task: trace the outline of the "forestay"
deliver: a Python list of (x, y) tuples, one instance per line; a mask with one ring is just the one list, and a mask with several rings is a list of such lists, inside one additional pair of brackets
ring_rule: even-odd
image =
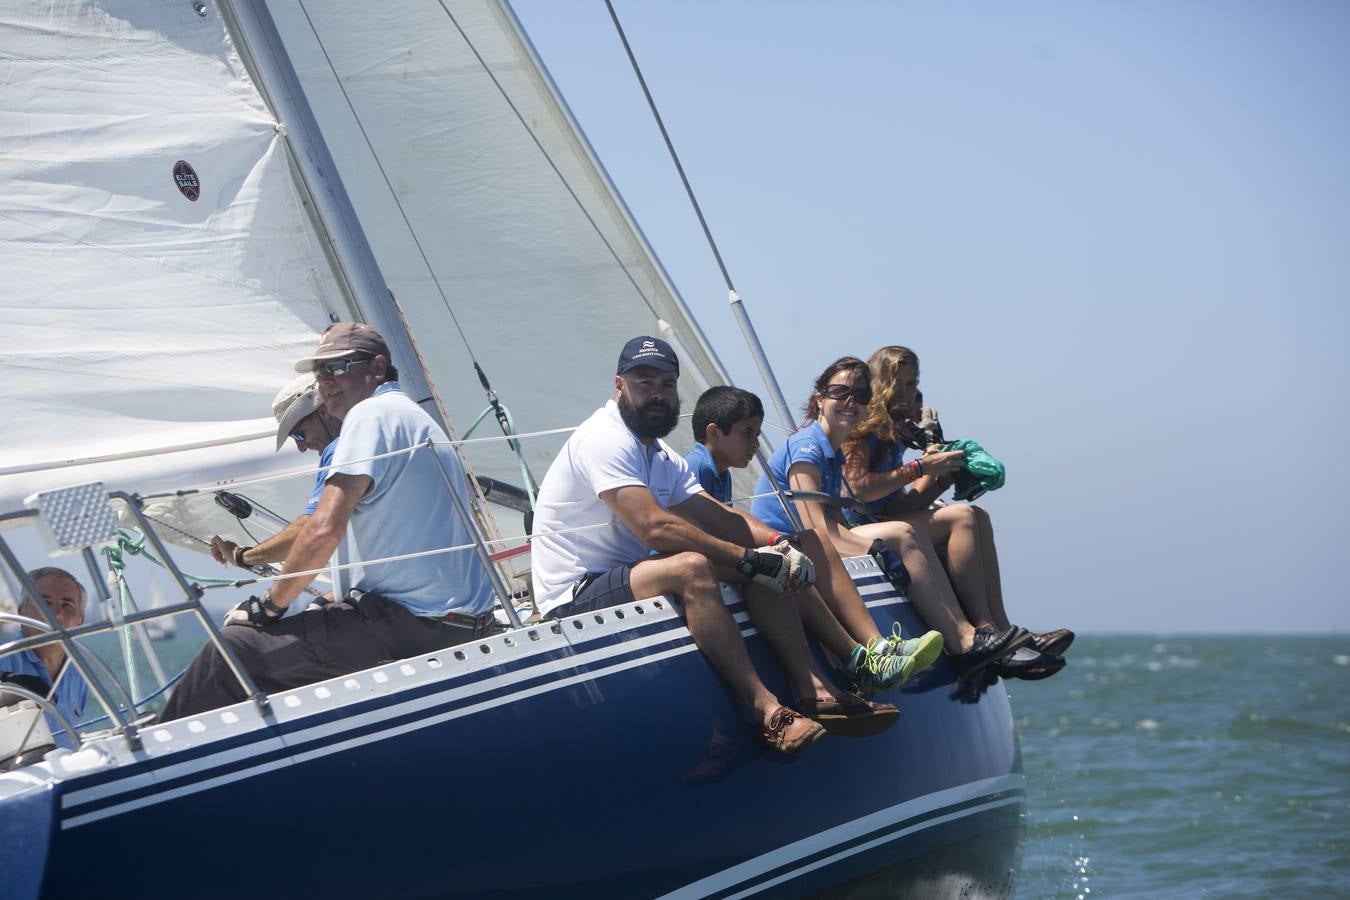
[[(271, 397), (293, 374), (289, 364), (312, 347), (331, 316), (350, 317), (300, 203), (279, 130), (246, 72), (218, 13), (191, 3), (119, 2), (42, 4), (5, 0), (0, 3), (0, 130), (5, 144), (0, 159), (0, 314), (5, 324), (0, 389), (6, 432), (0, 467), (0, 512), (18, 508), (26, 495), (46, 487), (100, 480), (112, 487), (145, 491), (230, 479), (310, 464), (289, 447), (275, 454)], [(301, 477), (280, 494), (260, 488), (283, 511), (298, 509), (313, 480)]]
[[(397, 0), (381, 2), (270, 3), (271, 12), (382, 271), (406, 318), (451, 420), (464, 429), (486, 405), (462, 333), (523, 432), (580, 423), (610, 395), (618, 349), (634, 334), (658, 334), (658, 318), (670, 324), (682, 351), (684, 410), (690, 411), (701, 387), (725, 381), (721, 369), (506, 6), (493, 0)], [(519, 468), (501, 444), (468, 448), (476, 471), (519, 483)], [(540, 478), (565, 435), (524, 444), (531, 468)], [(683, 422), (671, 441), (683, 449), (691, 440)]]

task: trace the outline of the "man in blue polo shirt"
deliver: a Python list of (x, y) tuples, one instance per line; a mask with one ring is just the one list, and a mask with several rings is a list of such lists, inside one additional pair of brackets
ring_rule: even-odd
[[(62, 674), (67, 664), (67, 655), (59, 642), (0, 656), (0, 678), (9, 675), (29, 676), (47, 685), (44, 695), (50, 692), (50, 685), (57, 683), (55, 695), (51, 698), (57, 709), (74, 725), (78, 725), (87, 701), (88, 691), (85, 681), (73, 667)], [(87, 596), (84, 588), (68, 571), (54, 567), (45, 567), (28, 572), (28, 576), (44, 601), (65, 629), (74, 628), (84, 623)], [(54, 717), (48, 715), (47, 720), (58, 746), (73, 748), (75, 744), (74, 736), (67, 734)], [(46, 621), (33, 598), (26, 595), (18, 613), (40, 621)], [(26, 637), (42, 632), (37, 629), (26, 627), (21, 629)]]
[[(285, 572), (305, 572), (323, 568), (350, 528), (364, 568), (354, 590), (326, 607), (282, 618), (313, 576), (279, 580), (259, 597), (250, 597), (227, 616), (223, 636), (260, 689), (269, 693), (462, 643), (485, 635), (495, 628), (491, 611), (494, 600), (487, 571), (473, 551), (433, 552), (473, 544), (470, 526), (459, 515), (472, 504), (467, 478), (445, 432), (399, 385), (389, 349), (379, 332), (365, 324), (339, 323), (329, 327), (315, 352), (295, 365), (298, 371), (315, 373), (327, 412), (342, 420), (342, 430), (316, 511), (302, 528), (284, 562)], [(161, 715), (165, 721), (244, 700), (244, 692), (218, 653), (209, 648), (192, 663)]]

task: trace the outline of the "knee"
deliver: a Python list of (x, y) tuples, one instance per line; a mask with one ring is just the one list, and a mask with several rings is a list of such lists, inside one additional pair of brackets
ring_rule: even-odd
[(888, 541), (896, 544), (905, 549), (916, 546), (920, 537), (918, 529), (910, 522), (897, 520), (890, 523), (890, 531), (887, 537)]
[(711, 563), (705, 556), (696, 552), (688, 551), (673, 555), (670, 559), (674, 566), (682, 584), (688, 588), (716, 588), (716, 582)]
[(952, 511), (947, 514), (951, 527), (958, 528), (974, 529), (988, 522), (988, 515), (981, 509), (971, 504), (954, 504), (945, 508)]

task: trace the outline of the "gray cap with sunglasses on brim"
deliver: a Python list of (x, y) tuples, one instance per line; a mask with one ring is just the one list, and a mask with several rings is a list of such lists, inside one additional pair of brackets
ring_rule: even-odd
[(277, 434), (276, 451), (281, 448), (304, 419), (321, 408), (322, 401), (314, 375), (308, 372), (295, 378), (279, 391), (273, 401), (273, 409), (274, 415), (279, 424)]
[(386, 359), (392, 361), (388, 347), (380, 333), (374, 328), (363, 323), (335, 323), (325, 331), (318, 347), (314, 353), (297, 362), (294, 367), (296, 372), (311, 373), (316, 363), (352, 356), (353, 354), (384, 355)]

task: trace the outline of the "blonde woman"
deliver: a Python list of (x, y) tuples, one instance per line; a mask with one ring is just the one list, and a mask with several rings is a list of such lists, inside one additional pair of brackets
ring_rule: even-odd
[[(873, 518), (905, 522), (920, 540), (929, 545), (943, 563), (949, 582), (967, 617), (981, 633), (1000, 633), (1012, 628), (1005, 609), (991, 519), (985, 509), (969, 503), (953, 503), (933, 508), (932, 503), (953, 483), (954, 475), (964, 466), (963, 453), (932, 448), (908, 462), (904, 461), (905, 439), (909, 436), (910, 420), (919, 418), (919, 358), (910, 348), (892, 345), (877, 350), (867, 361), (874, 396), (860, 422), (844, 442), (845, 479), (857, 499), (867, 502)], [(1073, 633), (1064, 628), (1043, 634), (1034, 634), (1029, 648), (996, 665), (1000, 675), (1034, 679), (1054, 674), (1064, 663), (1058, 658), (1073, 640)]]

